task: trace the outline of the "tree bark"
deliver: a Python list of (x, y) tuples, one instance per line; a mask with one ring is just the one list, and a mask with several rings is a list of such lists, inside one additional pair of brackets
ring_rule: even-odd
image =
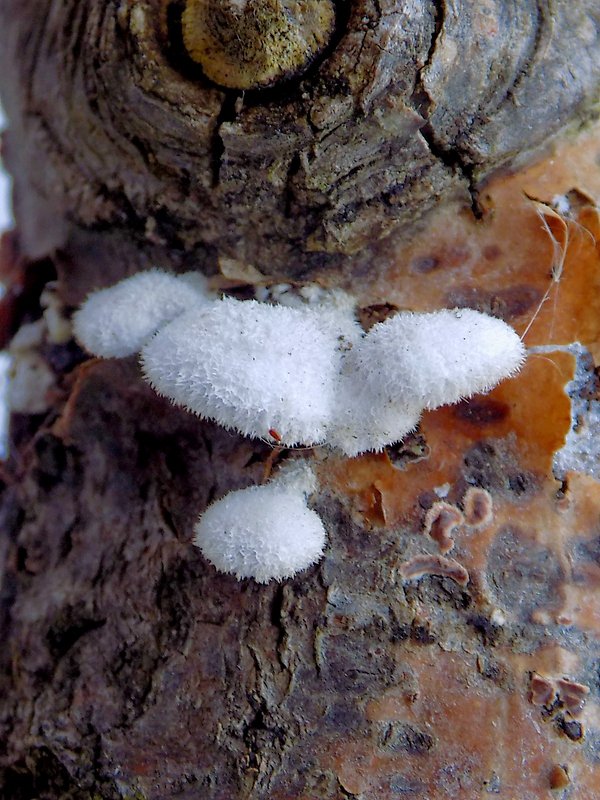
[[(3, 467), (0, 512), (2, 567), (1, 783), (6, 798), (207, 798), (211, 800), (424, 797), (547, 797), (553, 781), (571, 780), (577, 800), (591, 798), (598, 778), (600, 732), (565, 698), (580, 684), (590, 689), (587, 708), (598, 702), (599, 616), (588, 622), (573, 597), (597, 591), (599, 483), (578, 473), (562, 484), (552, 474), (552, 459), (571, 423), (564, 389), (574, 362), (566, 353), (528, 365), (524, 379), (492, 396), (427, 415), (418, 433), (384, 454), (348, 461), (317, 450), (312, 453), (324, 489), (315, 502), (330, 535), (326, 558), (296, 579), (266, 586), (218, 574), (191, 544), (193, 523), (212, 498), (261, 480), (273, 462), (291, 455), (232, 434), (170, 406), (141, 381), (136, 361), (89, 361), (74, 343), (54, 336), (46, 314), (41, 339), (32, 347), (52, 379), (52, 388), (13, 415), (11, 457)], [(588, 157), (555, 185), (600, 194), (596, 116), (600, 81), (600, 14), (596, 0), (338, 3), (332, 40), (301, 72), (261, 89), (223, 88), (209, 80), (184, 48), (180, 0), (0, 0), (0, 92), (10, 120), (2, 155), (14, 179), (16, 230), (3, 240), (2, 269), (9, 284), (1, 315), (6, 338), (41, 317), (40, 292), (54, 278), (63, 316), (93, 290), (150, 266), (203, 272), (222, 288), (250, 297), (254, 283), (315, 281), (354, 292), (366, 326), (393, 309), (467, 305), (491, 311), (523, 329), (544, 297), (550, 253), (534, 212), (509, 177), (544, 149), (571, 166), (565, 130), (580, 131)], [(563, 345), (579, 339), (597, 357), (598, 226), (585, 201), (567, 226), (577, 241), (551, 331), (546, 307), (528, 343)], [(486, 534), (468, 525), (456, 557), (469, 568), (467, 587), (446, 574), (406, 584), (400, 566), (423, 551), (423, 515), (442, 495), (455, 506), (474, 485), (492, 495), (495, 522)], [(535, 703), (535, 674), (550, 684), (546, 703)], [(541, 173), (527, 173), (526, 185), (550, 192)], [(596, 392), (590, 365), (585, 392)]]

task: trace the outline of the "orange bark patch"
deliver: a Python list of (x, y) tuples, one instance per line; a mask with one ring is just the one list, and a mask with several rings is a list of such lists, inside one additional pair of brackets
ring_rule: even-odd
[[(553, 455), (564, 443), (571, 424), (571, 406), (564, 387), (574, 374), (574, 358), (567, 352), (531, 353), (521, 373), (486, 395), (423, 414), (420, 429), (428, 455), (397, 468), (386, 453), (345, 460), (326, 457), (321, 473), (366, 527), (396, 527), (410, 544), (410, 556), (398, 551), (398, 565), (430, 558), (431, 543), (423, 535), (424, 512), (441, 498), (455, 506), (473, 484), (486, 487), (493, 513), (485, 514), (485, 524), (457, 527), (452, 554), (469, 576), (470, 609), (482, 619), (483, 643), (469, 639), (468, 625), (455, 630), (452, 613), (444, 617), (439, 647), (423, 648), (406, 641), (398, 644), (397, 659), (416, 679), (418, 687), (408, 695), (400, 684), (368, 700), (364, 713), (372, 734), (335, 741), (321, 759), (348, 792), (370, 798), (412, 796), (438, 800), (491, 796), (546, 798), (566, 786), (581, 800), (597, 798), (600, 767), (584, 737), (597, 736), (600, 709), (594, 689), (588, 693), (587, 650), (564, 644), (571, 630), (592, 645), (600, 635), (600, 483), (587, 475), (569, 474), (562, 489), (552, 474)], [(366, 300), (420, 311), (463, 304), (502, 316), (525, 336), (526, 345), (564, 345), (577, 340), (589, 348), (597, 362), (600, 351), (600, 219), (591, 197), (600, 197), (598, 128), (574, 143), (560, 145), (551, 156), (528, 170), (491, 181), (482, 200), (488, 212), (478, 224), (466, 213), (442, 209), (423, 236), (400, 253), (387, 274), (371, 285)], [(485, 474), (487, 446), (496, 453), (507, 451), (506, 467), (524, 476), (524, 490), (500, 481), (496, 487), (469, 475), (466, 460), (477, 450)], [(406, 596), (412, 612), (435, 623), (440, 610), (424, 589)], [(519, 653), (501, 634), (522, 627), (538, 633), (537, 646)], [(570, 218), (557, 219), (525, 195), (550, 203), (555, 194), (569, 194)], [(496, 627), (499, 632), (492, 648), (484, 637)], [(440, 579), (423, 576), (422, 585)], [(501, 460), (495, 475), (503, 478)]]
[[(498, 177), (489, 183), (482, 200), (486, 213), (480, 222), (461, 209), (444, 207), (434, 214), (422, 236), (404, 248), (384, 275), (376, 277), (365, 291), (365, 303), (424, 311), (455, 305), (471, 306), (502, 317), (522, 333), (527, 330), (526, 345), (565, 345), (577, 340), (589, 348), (596, 359), (600, 354), (600, 215), (591, 198), (600, 196), (598, 126), (583, 136), (557, 145), (549, 157), (521, 172)], [(396, 469), (384, 453), (338, 463), (329, 458), (327, 479), (344, 495), (366, 524), (395, 526), (400, 520), (415, 519), (420, 498), (430, 496), (436, 487), (456, 482), (465, 452), (475, 443), (487, 439), (511, 439), (522, 468), (536, 474), (542, 483), (551, 478), (552, 456), (563, 444), (570, 425), (570, 402), (563, 389), (573, 375), (574, 360), (567, 352), (546, 354), (531, 353), (521, 374), (497, 387), (493, 392), (422, 415), (421, 429), (429, 449), (429, 458), (409, 465), (404, 472)], [(569, 215), (563, 219), (550, 209), (544, 212), (556, 195), (568, 195)], [(552, 270), (561, 262), (560, 280), (553, 283)]]
[[(544, 554), (556, 564), (556, 580), (551, 603), (531, 601), (532, 611), (527, 621), (550, 626), (550, 630), (558, 633), (563, 626), (573, 626), (598, 637), (600, 629), (600, 572), (592, 548), (598, 536), (598, 523), (600, 519), (600, 483), (587, 476), (569, 474), (566, 498), (558, 498), (549, 481), (538, 493), (516, 503), (503, 498), (494, 498), (494, 521), (486, 530), (470, 532), (463, 531), (457, 539), (456, 557), (472, 576), (478, 574), (483, 581), (489, 566), (489, 555), (497, 537), (513, 528), (524, 553), (535, 552), (540, 556)], [(506, 563), (506, 574), (510, 574), (515, 565), (508, 553)], [(489, 603), (496, 602), (484, 585), (483, 594)]]
[[(481, 308), (503, 318), (521, 332), (527, 328), (546, 292), (550, 292), (528, 333), (526, 344), (563, 344), (578, 340), (594, 352), (600, 338), (600, 217), (592, 199), (600, 197), (599, 125), (583, 136), (556, 144), (552, 154), (524, 171), (497, 177), (489, 182), (481, 198), (485, 218), (476, 222), (470, 212), (457, 207), (445, 207), (433, 214), (423, 235), (401, 250), (387, 272), (376, 277), (366, 291), (366, 304), (386, 303), (415, 310), (430, 310), (457, 305)], [(556, 195), (569, 195), (571, 217), (562, 225), (545, 216), (554, 238), (549, 233), (540, 214), (541, 205), (530, 198), (549, 204)], [(562, 246), (563, 267), (560, 282), (552, 286), (552, 271)]]
[(402, 520), (417, 518), (419, 498), (446, 483), (453, 484), (458, 478), (465, 453), (476, 443), (484, 439), (500, 439), (510, 436), (523, 468), (530, 470), (544, 480), (550, 475), (553, 455), (563, 444), (571, 424), (570, 403), (563, 386), (573, 377), (574, 359), (569, 353), (557, 352), (543, 356), (532, 355), (519, 376), (503, 383), (487, 396), (479, 395), (466, 402), (424, 413), (420, 427), (430, 449), (429, 458), (409, 464), (405, 471), (396, 469), (386, 454), (368, 454), (352, 460), (328, 460), (324, 478), (335, 486), (336, 490), (350, 499), (353, 509), (359, 513), (368, 525), (386, 524), (392, 526)]
[(402, 790), (435, 800), (451, 797), (478, 797), (493, 787), (508, 797), (546, 797), (552, 765), (569, 762), (575, 775), (580, 797), (593, 797), (592, 791), (600, 777), (600, 768), (581, 757), (581, 749), (567, 739), (557, 736), (554, 724), (541, 722), (539, 710), (530, 704), (520, 686), (508, 693), (490, 681), (474, 679), (476, 673), (475, 658), (468, 654), (437, 651), (434, 658), (412, 653), (409, 658), (410, 664), (419, 676), (419, 694), (414, 702), (407, 702), (394, 688), (367, 705), (366, 716), (380, 730), (386, 731), (387, 741), (393, 741), (394, 731), (407, 732), (418, 741), (426, 742), (426, 751), (403, 747), (400, 753), (385, 745), (386, 737), (375, 746), (366, 742), (349, 742), (337, 745), (327, 757), (344, 789), (355, 794), (365, 793), (365, 797), (393, 797)]

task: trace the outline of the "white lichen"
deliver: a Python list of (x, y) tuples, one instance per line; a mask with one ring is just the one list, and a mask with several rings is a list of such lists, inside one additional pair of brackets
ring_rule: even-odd
[(195, 273), (179, 276), (155, 269), (135, 274), (111, 287), (91, 293), (73, 318), (74, 333), (77, 340), (91, 354), (101, 357), (124, 357), (137, 353), (152, 334), (165, 324), (191, 308), (200, 308), (207, 305), (210, 300), (205, 281), (201, 276)]
[(9, 370), (8, 399), (8, 406), (11, 412), (23, 414), (43, 414), (52, 406), (47, 393), (55, 386), (56, 381), (54, 375), (39, 353), (32, 351), (18, 353), (11, 359)]
[(9, 410), (14, 413), (27, 414), (41, 414), (46, 412), (51, 405), (49, 394), (56, 384), (55, 375), (42, 357), (38, 350), (45, 340), (47, 333), (45, 320), (43, 318), (31, 323), (27, 323), (21, 326), (11, 341), (8, 348), (9, 363), (8, 376), (7, 402)]
[(298, 468), (262, 486), (253, 486), (233, 492), (209, 506), (196, 525), (194, 543), (204, 555), (219, 571), (235, 575), (238, 579), (251, 578), (261, 583), (288, 578), (316, 563), (321, 558), (326, 542), (326, 533), (319, 515), (307, 506), (306, 494), (314, 488), (314, 476), (308, 467)]
[(594, 368), (594, 361), (588, 349), (576, 342), (562, 347), (554, 345), (533, 348), (533, 353), (542, 354), (560, 351), (571, 353), (576, 358), (576, 367), (573, 379), (565, 385), (565, 390), (571, 401), (571, 426), (563, 446), (554, 455), (553, 471), (558, 480), (564, 480), (570, 471), (583, 473), (600, 480), (600, 438), (597, 434), (600, 430), (600, 402), (597, 398), (597, 378)]

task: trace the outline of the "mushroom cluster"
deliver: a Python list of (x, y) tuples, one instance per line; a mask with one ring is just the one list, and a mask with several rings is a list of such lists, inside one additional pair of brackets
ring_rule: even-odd
[[(89, 352), (101, 357), (124, 356), (139, 352), (144, 378), (160, 394), (192, 412), (248, 436), (261, 437), (285, 446), (324, 444), (349, 456), (372, 450), (378, 451), (402, 438), (417, 426), (421, 412), (485, 391), (520, 370), (526, 351), (516, 332), (502, 321), (471, 309), (448, 309), (427, 313), (399, 312), (364, 333), (348, 303), (318, 303), (294, 307), (211, 296), (203, 279), (194, 274), (176, 276), (156, 269), (125, 279), (113, 287), (92, 293), (74, 316), (75, 337)], [(307, 492), (278, 481), (236, 492), (210, 507), (199, 524), (201, 546), (209, 559), (221, 570), (262, 581), (288, 576), (317, 560), (324, 542), (304, 499)], [(311, 557), (291, 559), (277, 563), (285, 540), (276, 514), (294, 521)], [(246, 549), (252, 535), (247, 519), (242, 527), (232, 524), (233, 518), (247, 516), (254, 521), (254, 536), (261, 537), (261, 547)], [(218, 558), (219, 541), (223, 541), (223, 558)], [(253, 509), (258, 513), (246, 515), (242, 508)]]

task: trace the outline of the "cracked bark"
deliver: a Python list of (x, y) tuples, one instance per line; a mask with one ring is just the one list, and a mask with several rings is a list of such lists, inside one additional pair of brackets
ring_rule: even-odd
[[(46, 345), (41, 349), (58, 382), (46, 414), (12, 418), (12, 460), (3, 467), (0, 517), (2, 566), (2, 791), (10, 798), (208, 798), (212, 800), (421, 796), (445, 800), (462, 790), (475, 765), (463, 765), (463, 776), (442, 770), (434, 791), (419, 773), (439, 749), (438, 732), (377, 717), (377, 704), (387, 692), (411, 705), (428, 684), (414, 662), (433, 647), (443, 660), (448, 636), (484, 659), (476, 679), (500, 694), (516, 685), (501, 647), (532, 653), (545, 635), (525, 622), (518, 596), (550, 604), (564, 566), (544, 551), (536, 562), (507, 523), (490, 550), (490, 571), (501, 600), (515, 615), (509, 625), (497, 625), (475, 574), (467, 588), (437, 578), (418, 586), (397, 584), (400, 561), (410, 559), (416, 516), (386, 528), (389, 498), (380, 481), (372, 489), (377, 535), (369, 533), (333, 486), (317, 501), (331, 538), (323, 564), (282, 586), (259, 586), (216, 574), (189, 544), (196, 515), (215, 497), (261, 479), (270, 451), (267, 445), (235, 437), (167, 405), (140, 381), (135, 361), (88, 363), (74, 344)], [(181, 49), (180, 0), (0, 0), (0, 91), (11, 122), (3, 140), (3, 157), (14, 178), (17, 231), (5, 244), (3, 262), (16, 287), (10, 329), (38, 317), (40, 288), (56, 272), (64, 305), (76, 306), (90, 290), (150, 266), (200, 270), (217, 278), (225, 259), (284, 281), (309, 279), (350, 288), (365, 305), (363, 282), (384, 274), (397, 252), (426, 226), (434, 210), (452, 202), (485, 217), (484, 186), (501, 169), (514, 169), (566, 128), (584, 124), (596, 114), (600, 78), (599, 15), (596, 0), (377, 1), (340, 4), (340, 29), (327, 56), (296, 81), (255, 92), (226, 91), (207, 82)], [(457, 489), (479, 484), (507, 504), (532, 502), (540, 482), (503, 440), (469, 449), (456, 479)], [(374, 741), (377, 765), (395, 763), (379, 784), (360, 782), (372, 764), (356, 741)], [(415, 436), (396, 457), (401, 467), (427, 458)], [(506, 579), (502, 570), (510, 553), (517, 552), (520, 571)], [(553, 717), (563, 737), (576, 737), (575, 722)], [(439, 284), (434, 256), (418, 270)], [(538, 300), (518, 286), (525, 311)], [(580, 647), (576, 632), (565, 632), (565, 646)], [(345, 762), (340, 753), (350, 737), (355, 748)], [(462, 297), (460, 285), (448, 287), (447, 299)], [(428, 497), (420, 489), (413, 500), (419, 510)], [(490, 403), (480, 413), (506, 413)], [(403, 773), (394, 758), (410, 764)]]

